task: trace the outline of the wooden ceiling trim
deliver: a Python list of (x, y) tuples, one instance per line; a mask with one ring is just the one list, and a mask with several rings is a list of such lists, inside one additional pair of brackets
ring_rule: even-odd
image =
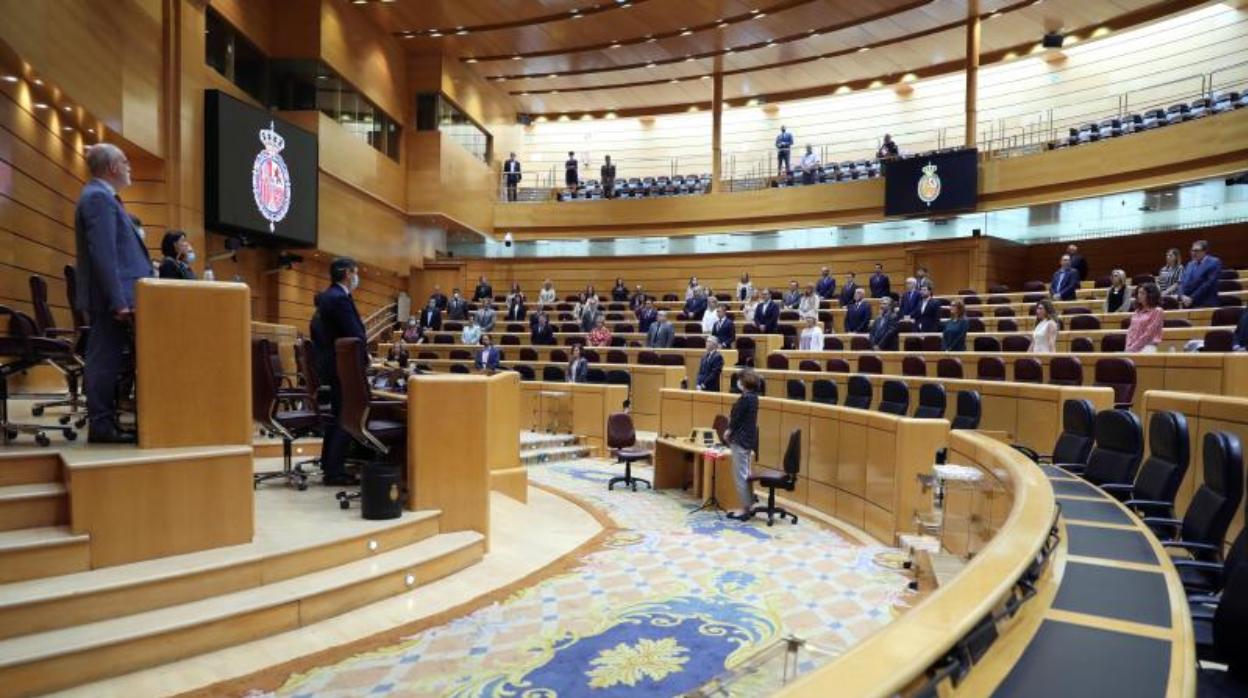
[[(441, 36), (488, 32), (529, 27), (581, 17), (585, 17), (612, 11), (624, 10), (648, 2), (652, 0), (607, 0), (594, 5), (510, 21), (469, 25), (398, 30), (391, 33), (398, 38), (431, 37), (436, 38)], [(385, 0), (351, 0), (354, 5), (385, 4)]]

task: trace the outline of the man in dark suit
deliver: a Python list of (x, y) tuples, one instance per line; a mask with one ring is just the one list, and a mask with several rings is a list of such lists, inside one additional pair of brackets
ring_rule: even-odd
[(706, 351), (700, 362), (698, 373), (696, 379), (695, 389), (710, 392), (718, 392), (720, 388), (720, 378), (724, 363), (723, 357), (719, 352), (719, 344), (715, 337), (707, 338)]
[(846, 280), (838, 298), (841, 306), (846, 307), (852, 303), (856, 292), (859, 286), (856, 282), (856, 275), (853, 271), (847, 273)]
[(436, 331), (440, 331), (442, 327), (442, 314), (437, 306), (435, 298), (431, 297), (426, 306), (421, 312), (419, 320), (421, 325), (429, 330)]
[(860, 287), (856, 290), (853, 302), (847, 307), (844, 324), (846, 333), (862, 334), (868, 331), (871, 321), (871, 306), (865, 299), (865, 290)]
[(821, 298), (825, 300), (831, 300), (835, 294), (836, 286), (835, 278), (831, 276), (830, 269), (824, 265), (821, 270), (821, 274), (815, 285), (815, 293)]
[(1219, 305), (1217, 288), (1222, 268), (1220, 259), (1208, 253), (1208, 241), (1200, 240), (1193, 243), (1190, 249), (1191, 260), (1181, 273), (1180, 288), (1182, 306), (1192, 308), (1215, 307)]
[(355, 485), (355, 479), (347, 474), (345, 468), (346, 452), (352, 437), (338, 426), (343, 404), (343, 397), (338, 375), (335, 348), (336, 340), (344, 338), (355, 338), (367, 343), (366, 330), (351, 293), (359, 284), (357, 265), (353, 258), (336, 258), (330, 265), (331, 286), (316, 296), (316, 310), (310, 328), (320, 378), (329, 384), (331, 392), (332, 423), (325, 429), (321, 460), (324, 484), (334, 486)]
[(78, 276), (77, 304), (88, 311), (91, 328), (86, 354), (85, 379), (89, 426), (88, 441), (92, 443), (136, 443), (135, 434), (121, 431), (117, 421), (116, 406), (118, 382), (124, 367), (124, 355), (133, 342), (133, 319), (136, 281), (154, 274), (150, 257), (117, 192), (131, 183), (129, 162), (124, 153), (113, 144), (101, 143), (89, 149), (86, 155), (87, 165), (92, 177), (82, 189), (75, 212), (76, 271)]
[(474, 362), (475, 366), (478, 370), (484, 370), (486, 373), (491, 374), (498, 370), (500, 358), (498, 349), (494, 346), (490, 335), (486, 334), (481, 336), (481, 341), (483, 348), (478, 352)]
[(721, 304), (716, 307), (716, 319), (711, 332), (712, 335), (723, 348), (731, 349), (735, 338), (735, 324), (731, 318), (727, 316), (726, 306)]
[(440, 310), (446, 310), (448, 305), (448, 300), (446, 295), (441, 290), (439, 285), (434, 285), (433, 290), (430, 296)]
[(552, 346), (556, 344), (556, 340), (553, 329), (549, 323), (548, 316), (543, 312), (536, 314), (537, 323), (532, 330), (531, 335), (531, 344), (537, 346)]
[(652, 348), (665, 349), (671, 347), (674, 341), (674, 329), (671, 324), (667, 321), (667, 316), (665, 311), (659, 311), (657, 314), (657, 320), (647, 329), (646, 348)]
[(903, 317), (911, 317), (916, 310), (921, 299), (917, 279), (911, 277), (906, 279), (905, 284), (906, 288), (905, 292), (901, 295), (899, 303), (900, 307), (899, 314)]
[(890, 296), (880, 300), (881, 310), (880, 314), (870, 325), (869, 340), (873, 349), (879, 351), (896, 351), (898, 347), (898, 337), (899, 331), (897, 315), (893, 310), (893, 304)]
[(461, 295), (460, 290), (456, 288), (446, 306), (447, 314), (447, 319), (451, 320), (462, 321), (467, 319), (469, 311), (469, 303)]
[(503, 169), (505, 180), (507, 201), (512, 202), (517, 201), (517, 187), (522, 178), (521, 167), (513, 151), (503, 165)]
[(646, 303), (649, 298), (645, 293), (641, 284), (638, 284), (629, 300), (630, 310), (638, 314), (642, 308), (645, 307)]
[(708, 303), (704, 292), (699, 289), (694, 295), (687, 300), (684, 306), (684, 312), (690, 320), (697, 321), (701, 320), (707, 308)]
[(573, 152), (569, 150), (568, 158), (565, 162), (565, 185), (570, 190), (575, 190), (579, 183), (579, 169), (578, 162)]
[(778, 325), (780, 312), (779, 305), (772, 300), (771, 294), (770, 290), (765, 289), (762, 294), (762, 300), (755, 309), (754, 318), (754, 324), (758, 327), (760, 332), (764, 334), (776, 334)]
[(1071, 267), (1079, 273), (1080, 280), (1090, 280), (1089, 269), (1086, 259), (1078, 250), (1078, 246), (1072, 243), (1067, 246), (1067, 253), (1071, 258)]
[(526, 305), (521, 296), (517, 294), (510, 300), (505, 318), (509, 321), (523, 321), (526, 317), (527, 312)]
[(782, 299), (784, 307), (791, 309), (796, 309), (799, 307), (802, 294), (797, 281), (791, 279), (788, 290), (783, 295)]
[(655, 307), (652, 300), (647, 299), (637, 314), (640, 332), (648, 332), (651, 327), (661, 316), (666, 317), (665, 313), (658, 312)]
[(869, 280), (869, 285), (872, 298), (882, 298), (890, 294), (890, 278), (884, 273), (882, 264), (876, 263), (874, 268), (874, 272)]
[(1081, 280), (1077, 272), (1072, 266), (1070, 255), (1062, 255), (1060, 262), (1060, 267), (1054, 274), (1050, 286), (1050, 294), (1054, 300), (1074, 300)]
[(610, 156), (608, 154), (604, 159), (604, 163), (600, 169), (601, 183), (605, 198), (614, 198), (614, 187), (616, 175), (616, 166), (612, 164)]
[(940, 332), (940, 302), (932, 296), (932, 287), (924, 284), (920, 289), (920, 301), (915, 313), (911, 316), (919, 333), (931, 333)]
[(472, 301), (492, 300), (493, 296), (492, 287), (488, 282), (484, 276), (480, 276), (479, 281), (474, 290)]

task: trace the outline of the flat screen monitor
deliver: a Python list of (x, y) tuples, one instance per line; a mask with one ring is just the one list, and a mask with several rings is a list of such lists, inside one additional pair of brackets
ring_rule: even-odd
[(318, 153), (317, 136), (269, 113), (214, 89), (205, 92), (205, 223), (210, 231), (244, 236), (251, 244), (302, 247), (315, 246), (317, 241)]
[(969, 210), (975, 208), (977, 201), (977, 150), (973, 148), (911, 156), (890, 161), (885, 164), (885, 216), (915, 216)]

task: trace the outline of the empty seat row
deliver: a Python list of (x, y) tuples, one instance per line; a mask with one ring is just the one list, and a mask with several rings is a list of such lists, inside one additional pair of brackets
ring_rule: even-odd
[(1213, 95), (1199, 97), (1189, 102), (1179, 102), (1164, 108), (1156, 108), (1120, 117), (1112, 117), (1070, 128), (1067, 137), (1053, 144), (1057, 148), (1079, 145), (1117, 137), (1128, 134), (1150, 130), (1248, 106), (1248, 92), (1230, 91)]

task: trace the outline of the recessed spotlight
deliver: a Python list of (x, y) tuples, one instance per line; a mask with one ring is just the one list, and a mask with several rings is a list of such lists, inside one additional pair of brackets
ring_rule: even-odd
[(369, 540), (367, 544), (367, 548), (370, 552), (375, 551), (379, 548), (379, 543), (375, 540)]
[(688, 36), (693, 34), (693, 30), (686, 28), (682, 28), (681, 33), (680, 31), (680, 36)]
[(765, 17), (766, 17), (766, 13), (761, 13), (753, 15), (753, 19), (761, 19)]
[(435, 30), (431, 32), (430, 31), (430, 36), (434, 38), (439, 38), (443, 36), (443, 35), (440, 31), (436, 30)]
[(317, 75), (317, 79), (320, 80), (326, 80), (330, 79), (328, 75), (320, 74), (322, 75)]
[(988, 19), (993, 19), (997, 18), (1001, 16), (1001, 12), (997, 11), (994, 11), (988, 15)]
[(466, 35), (470, 32), (466, 28), (458, 27), (455, 34), (461, 36)]
[(766, 47), (773, 47), (776, 45), (775, 41), (769, 41), (766, 43)]
[(470, 57), (465, 60), (466, 63), (476, 63), (478, 62), (476, 58)]
[(621, 47), (621, 44), (618, 42), (614, 42), (608, 47), (612, 49), (617, 49)]
[(555, 89), (557, 90), (553, 90), (549, 91), (549, 94), (554, 95), (558, 94), (559, 92), (559, 90)]
[(647, 35), (646, 40), (647, 38), (647, 43), (652, 43), (657, 41), (657, 39), (652, 35)]
[(752, 9), (751, 11), (750, 9), (750, 14), (755, 15), (760, 13), (762, 11), (759, 9)]
[(37, 78), (33, 80), (34, 84), (38, 86), (43, 86), (44, 82), (40, 79)]
[(404, 579), (405, 585), (409, 587), (413, 586), (417, 580), (413, 574), (407, 574)]
[(48, 104), (40, 102), (37, 102), (32, 105), (37, 110), (44, 110), (48, 109)]
[(87, 130), (86, 128), (87, 133), (94, 134), (95, 132), (96, 131), (92, 128), (88, 128)]
[(857, 49), (857, 53), (862, 53), (870, 50), (870, 47), (864, 46)]
[(652, 62), (648, 62), (645, 67), (648, 68), (652, 68), (656, 67), (656, 63)]
[(551, 78), (551, 79), (559, 77), (557, 73), (552, 73), (547, 75), (547, 78)]
[(65, 132), (71, 132), (75, 129), (71, 126), (65, 126), (61, 129)]
[(711, 77), (710, 75), (704, 75), (700, 76), (700, 79), (704, 80), (708, 80), (712, 78)]
[(521, 56), (517, 55), (513, 55), (510, 60), (517, 61), (521, 60)]
[(694, 62), (696, 59), (692, 56), (687, 56), (685, 60), (685, 62)]
[(818, 33), (816, 29), (812, 28), (807, 30), (807, 34), (810, 35), (814, 35)]
[(717, 28), (722, 29), (726, 29), (729, 25), (729, 23), (725, 21), (722, 20), (721, 19), (717, 25)]
[(527, 96), (530, 94), (526, 91), (523, 91), (519, 93), (519, 96)]
[(10, 75), (6, 75), (2, 78), (5, 82), (12, 83), (17, 83), (20, 79), (16, 76)]
[(62, 110), (68, 113), (73, 111), (73, 107), (68, 105), (67, 105), (62, 108)]
[(352, 3), (357, 5), (361, 5), (366, 4), (366, 0), (352, 0)]
[(669, 82), (673, 84), (681, 82), (682, 81), (678, 78), (674, 78), (669, 81)]

